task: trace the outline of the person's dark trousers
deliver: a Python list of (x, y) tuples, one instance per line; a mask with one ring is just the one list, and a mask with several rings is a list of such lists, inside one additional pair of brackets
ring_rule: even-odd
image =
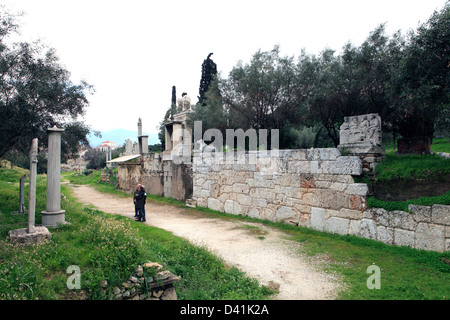
[(145, 208), (145, 204), (141, 210), (140, 208), (140, 215), (139, 220), (144, 221), (146, 221)]
[(138, 217), (138, 213), (139, 209), (135, 206), (135, 216), (133, 217)]

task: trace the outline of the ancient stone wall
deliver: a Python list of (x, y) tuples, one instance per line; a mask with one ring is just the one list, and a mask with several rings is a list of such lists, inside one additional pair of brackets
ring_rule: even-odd
[(275, 152), (194, 153), (193, 174), (193, 200), (196, 205), (231, 214), (237, 214), (271, 221), (282, 222), (322, 231), (344, 235), (352, 235), (382, 241), (389, 244), (410, 246), (414, 248), (440, 251), (449, 250), (450, 242), (450, 206), (436, 206), (424, 208), (417, 206), (412, 207), (413, 214), (399, 211), (389, 212), (382, 209), (367, 209), (366, 202), (368, 187), (363, 183), (355, 183), (353, 177), (362, 174), (363, 166), (359, 156), (342, 156), (337, 149), (310, 149), (308, 150), (280, 150)]
[(118, 188), (131, 192), (135, 189), (137, 184), (141, 184), (145, 186), (147, 193), (154, 195), (162, 196), (172, 198), (178, 200), (183, 201), (192, 195), (192, 164), (175, 164), (169, 160), (163, 160), (160, 154), (150, 153), (139, 158), (119, 164), (117, 178), (118, 184)]
[(235, 153), (234, 159), (223, 160), (225, 153), (201, 154), (194, 154), (194, 183), (193, 198), (197, 201), (197, 205), (228, 213), (244, 215), (274, 221), (281, 221), (296, 225), (303, 225), (310, 221), (312, 208), (318, 207), (334, 211), (349, 210), (359, 213), (366, 208), (366, 202), (367, 184), (354, 183), (352, 175), (360, 175), (362, 171), (361, 160), (357, 157), (342, 157), (337, 149), (311, 149), (309, 150), (279, 150), (276, 156), (263, 152)]

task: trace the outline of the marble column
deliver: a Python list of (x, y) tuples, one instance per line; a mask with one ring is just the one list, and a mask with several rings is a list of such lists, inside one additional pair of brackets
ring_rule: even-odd
[(37, 167), (37, 163), (38, 139), (36, 138), (32, 140), (32, 144), (30, 152), (30, 168), (29, 191), (29, 205), (28, 220), (28, 224), (27, 233), (31, 233), (35, 232), (35, 216), (36, 194), (36, 185)]
[(55, 126), (47, 130), (48, 134), (48, 152), (47, 175), (47, 202), (46, 211), (42, 211), (42, 224), (45, 226), (54, 226), (65, 223), (65, 210), (61, 210), (61, 198), (60, 181), (61, 173), (60, 169), (61, 151), (61, 135), (64, 131), (64, 129), (60, 129)]

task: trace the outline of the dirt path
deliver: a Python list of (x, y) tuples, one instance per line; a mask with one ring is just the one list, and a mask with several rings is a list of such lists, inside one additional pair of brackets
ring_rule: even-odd
[[(286, 235), (282, 232), (265, 226), (261, 224), (238, 221), (230, 221), (217, 218), (206, 218), (192, 214), (187, 214), (185, 209), (148, 200), (146, 207), (146, 224), (170, 231), (175, 235), (187, 239), (192, 243), (203, 246), (218, 256), (222, 257), (226, 263), (236, 266), (250, 277), (257, 279), (261, 283), (268, 286), (271, 282), (280, 285), (278, 294), (274, 299), (287, 300), (297, 300), (334, 299), (341, 286), (336, 276), (320, 271), (320, 265), (304, 257), (299, 253), (300, 243), (286, 239)], [(86, 185), (73, 185), (74, 194), (82, 203), (91, 204), (105, 212), (123, 215), (132, 218), (134, 214), (134, 207), (131, 199), (116, 197), (112, 195), (101, 193)]]

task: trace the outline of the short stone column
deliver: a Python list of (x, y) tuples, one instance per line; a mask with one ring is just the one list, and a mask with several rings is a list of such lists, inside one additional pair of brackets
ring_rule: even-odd
[(30, 168), (29, 191), (29, 201), (28, 224), (28, 228), (26, 232), (31, 233), (35, 232), (35, 215), (36, 193), (36, 187), (37, 167), (37, 163), (38, 139), (36, 138), (32, 140), (32, 144), (30, 152)]
[(45, 226), (35, 226), (35, 214), (36, 192), (37, 159), (37, 153), (38, 141), (36, 137), (32, 142), (32, 145), (30, 153), (30, 171), (29, 194), (29, 202), (28, 223), (28, 227), (23, 229), (9, 230), (8, 235), (12, 244), (19, 244), (32, 245), (44, 241), (51, 239), (51, 234)]
[(60, 183), (61, 173), (60, 169), (61, 153), (61, 135), (64, 131), (64, 129), (60, 129), (55, 126), (47, 130), (48, 134), (48, 152), (47, 175), (47, 200), (46, 211), (42, 211), (42, 225), (47, 226), (54, 226), (65, 223), (65, 210), (61, 210), (61, 196)]

